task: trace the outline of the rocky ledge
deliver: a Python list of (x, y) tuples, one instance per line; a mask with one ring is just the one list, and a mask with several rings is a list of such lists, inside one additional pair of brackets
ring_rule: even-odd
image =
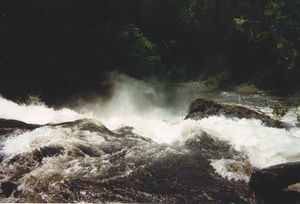
[(260, 120), (267, 126), (281, 128), (286, 128), (287, 124), (284, 123), (277, 120), (275, 120), (268, 116), (262, 113), (258, 112), (255, 111), (248, 108), (236, 105), (218, 103), (204, 98), (201, 98), (194, 100), (189, 107), (188, 113), (185, 119), (192, 119), (197, 120), (205, 118), (210, 116), (217, 115), (223, 115), (230, 118), (234, 117), (241, 118), (252, 119), (256, 119)]

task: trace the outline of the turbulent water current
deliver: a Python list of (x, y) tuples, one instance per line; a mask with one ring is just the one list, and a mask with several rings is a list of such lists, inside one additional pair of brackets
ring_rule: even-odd
[[(81, 201), (104, 202), (188, 202), (213, 203), (224, 200), (231, 202), (250, 202), (246, 194), (236, 189), (226, 193), (226, 187), (237, 188), (241, 185), (246, 185), (249, 179), (251, 168), (264, 168), (278, 164), (300, 161), (300, 128), (296, 126), (300, 108), (291, 104), (298, 101), (300, 96), (280, 97), (276, 98), (263, 93), (242, 96), (234, 92), (221, 92), (205, 93), (187, 84), (174, 87), (155, 87), (140, 81), (121, 75), (116, 82), (114, 92), (107, 98), (95, 97), (89, 101), (79, 100), (59, 109), (50, 108), (42, 103), (20, 104), (0, 97), (0, 118), (16, 120), (31, 124), (44, 125), (30, 130), (17, 130), (7, 133), (1, 139), (1, 182), (12, 182), (16, 189), (12, 195), (3, 196), (2, 202), (25, 202), (76, 202)], [(219, 102), (237, 104), (272, 116), (272, 104), (276, 101), (280, 101), (290, 109), (281, 120), (289, 124), (288, 129), (265, 126), (259, 119), (229, 118), (224, 115), (212, 116), (200, 120), (184, 119), (191, 101), (200, 97), (210, 98)]]

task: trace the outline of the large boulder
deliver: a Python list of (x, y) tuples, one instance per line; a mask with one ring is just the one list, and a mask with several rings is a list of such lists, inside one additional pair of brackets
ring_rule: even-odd
[(262, 113), (249, 109), (248, 108), (236, 105), (222, 104), (204, 98), (200, 98), (195, 100), (191, 103), (191, 104), (189, 108), (188, 113), (185, 119), (190, 119), (199, 120), (210, 116), (217, 115), (223, 115), (227, 117), (233, 117), (251, 119), (256, 119), (260, 120), (266, 125), (271, 127), (275, 127), (282, 128), (287, 126), (283, 123), (277, 120), (275, 120), (268, 116)]
[(300, 189), (295, 190), (290, 186), (300, 183), (300, 162), (293, 162), (277, 165), (262, 169), (258, 169), (253, 172), (250, 179), (249, 184), (251, 188), (255, 193), (258, 200), (263, 200), (269, 203), (299, 203), (300, 199), (300, 193), (298, 192)]

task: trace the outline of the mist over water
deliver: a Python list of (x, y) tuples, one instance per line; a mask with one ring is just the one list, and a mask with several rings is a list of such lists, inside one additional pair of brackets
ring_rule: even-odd
[[(281, 163), (300, 160), (300, 129), (295, 127), (289, 130), (273, 128), (264, 126), (259, 120), (251, 119), (226, 118), (225, 116), (213, 116), (198, 121), (190, 120), (183, 120), (187, 112), (188, 106), (193, 99), (200, 97), (210, 97), (216, 100), (229, 102), (238, 103), (242, 103), (241, 99), (229, 93), (214, 93), (188, 92), (186, 87), (176, 87), (168, 93), (165, 89), (159, 93), (155, 87), (141, 81), (120, 74), (116, 80), (115, 88), (110, 101), (102, 102), (100, 98), (97, 103), (89, 104), (85, 104), (77, 108), (83, 112), (93, 112), (94, 116), (106, 125), (108, 128), (113, 130), (125, 125), (134, 127), (134, 132), (141, 135), (148, 137), (159, 143), (172, 143), (192, 137), (199, 134), (204, 131), (222, 140), (228, 141), (236, 150), (246, 153), (249, 157), (251, 163), (255, 166), (261, 168)], [(292, 110), (282, 119), (294, 126), (296, 120), (296, 114), (297, 110)], [(272, 108), (259, 106), (253, 107), (253, 103), (245, 106), (265, 112), (270, 115)], [(169, 107), (167, 101), (170, 97), (173, 101)], [(255, 102), (260, 99), (252, 99)], [(261, 101), (266, 100), (262, 97)]]
[[(243, 105), (268, 112), (271, 108), (260, 105), (265, 103), (267, 96), (252, 96), (251, 100), (244, 99), (234, 93), (224, 92), (205, 93), (200, 91), (192, 91), (188, 84), (174, 87), (154, 86), (148, 83), (123, 75), (116, 75), (111, 79), (114, 83), (114, 88), (110, 98), (106, 99), (100, 97), (94, 98), (90, 101), (79, 100), (72, 109), (66, 107), (58, 110), (48, 107), (43, 104), (18, 104), (0, 97), (0, 118), (14, 119), (30, 123), (42, 124), (63, 122), (76, 120), (82, 118), (90, 118), (98, 120), (111, 130), (115, 130), (124, 126), (134, 127), (133, 132), (144, 137), (150, 138), (157, 143), (162, 144), (176, 144), (199, 135), (204, 131), (213, 137), (229, 142), (235, 149), (244, 153), (249, 157), (249, 160), (253, 166), (260, 168), (281, 163), (293, 161), (300, 161), (300, 129), (295, 126), (296, 117), (300, 110), (294, 109), (283, 118), (293, 126), (289, 130), (273, 128), (264, 126), (259, 120), (249, 119), (226, 118), (225, 116), (213, 116), (198, 121), (190, 120), (183, 120), (188, 110), (188, 106), (193, 99), (201, 97), (209, 97), (217, 101), (230, 102)], [(3, 142), (3, 147), (2, 152), (8, 155), (15, 155), (19, 153), (29, 152), (39, 147), (56, 144), (62, 144), (68, 146), (83, 142), (89, 143), (92, 147), (93, 137), (91, 136), (83, 140), (75, 137), (65, 136), (70, 134), (66, 133), (64, 129), (41, 128), (33, 131), (24, 133), (10, 138)], [(251, 104), (242, 104), (247, 100)], [(253, 106), (256, 102), (257, 106)]]

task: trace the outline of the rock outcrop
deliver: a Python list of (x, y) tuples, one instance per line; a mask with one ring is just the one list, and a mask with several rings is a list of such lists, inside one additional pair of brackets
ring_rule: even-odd
[(259, 200), (264, 200), (268, 203), (299, 203), (300, 199), (300, 193), (292, 190), (288, 187), (296, 183), (300, 183), (300, 162), (291, 162), (293, 163), (288, 163), (277, 165), (262, 169), (258, 169), (253, 171), (249, 184)]
[(23, 131), (32, 130), (36, 128), (40, 127), (40, 125), (33, 124), (29, 124), (19, 121), (15, 120), (1, 119), (0, 117), (0, 141), (4, 139), (5, 137), (10, 135), (12, 133), (17, 131), (21, 132)]
[(284, 128), (287, 125), (266, 115), (247, 108), (245, 107), (235, 105), (223, 104), (217, 103), (211, 100), (201, 98), (194, 100), (191, 104), (189, 108), (188, 113), (185, 119), (192, 119), (196, 120), (203, 119), (203, 118), (215, 115), (223, 115), (227, 117), (233, 117), (251, 119), (256, 119), (260, 120), (266, 125), (272, 127)]

